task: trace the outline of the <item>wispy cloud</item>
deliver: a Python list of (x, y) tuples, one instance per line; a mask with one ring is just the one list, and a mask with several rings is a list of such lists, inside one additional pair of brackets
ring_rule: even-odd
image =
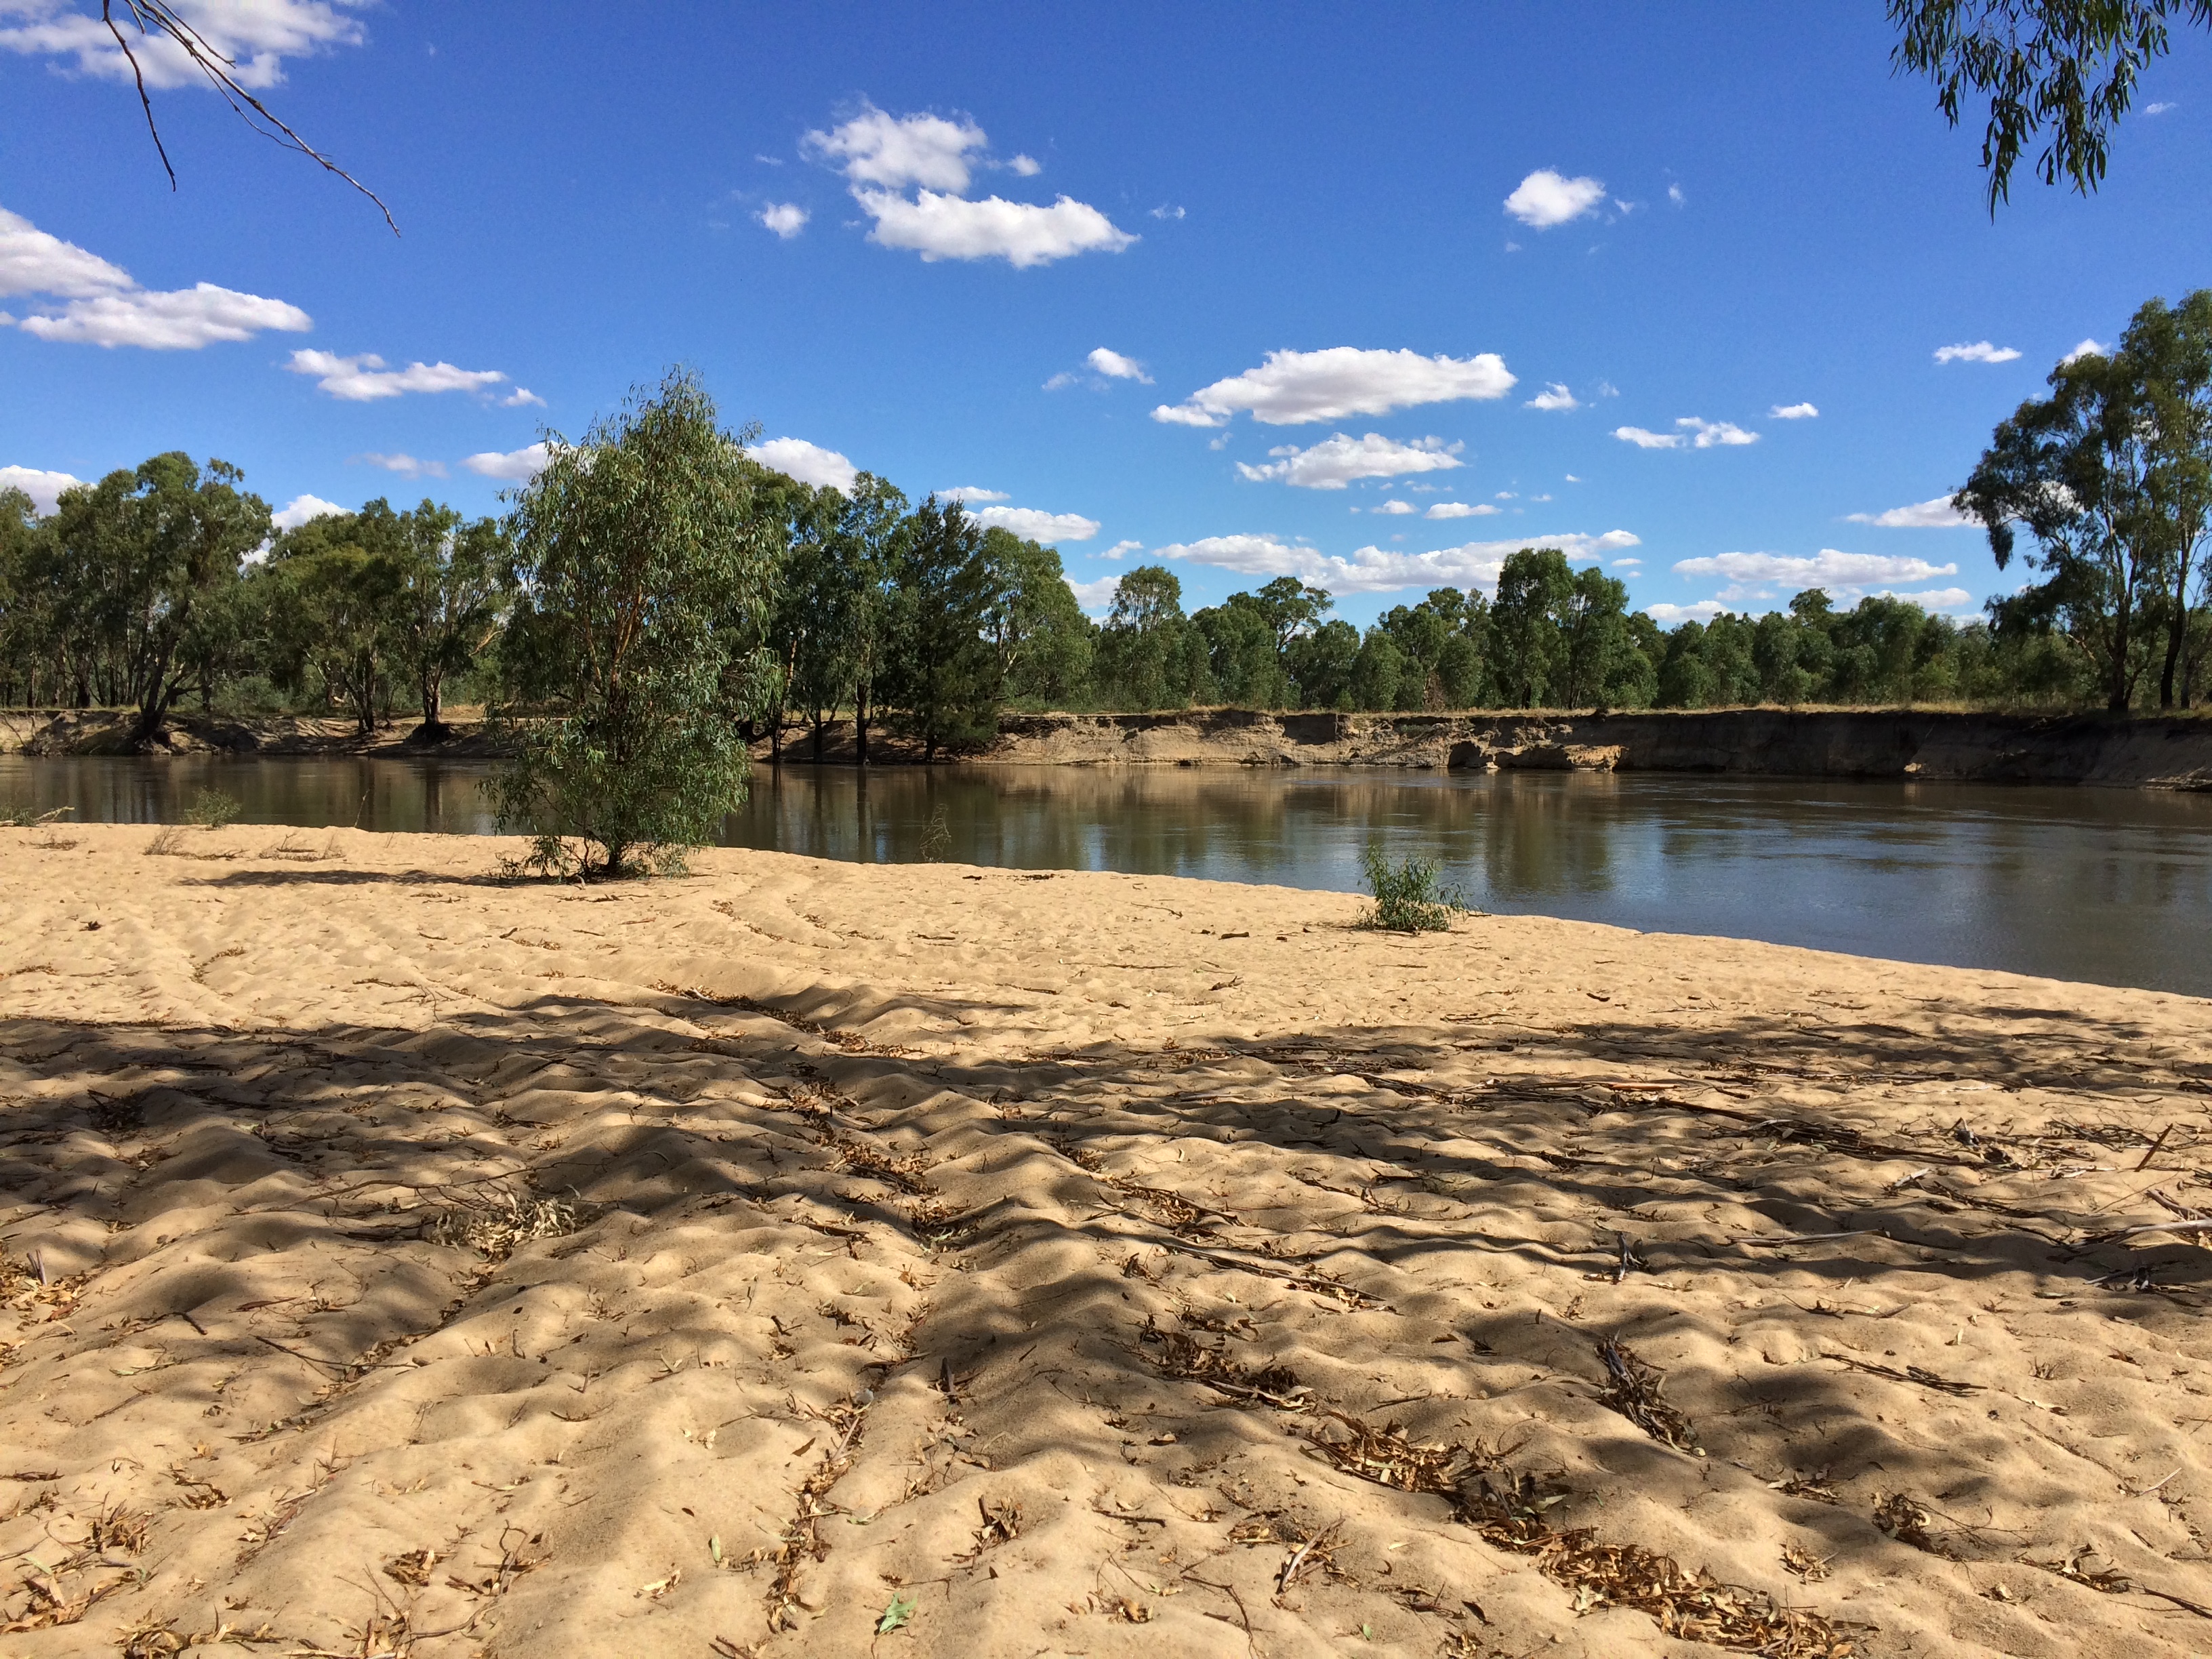
[(1957, 511), (1949, 495), (1941, 495), (1926, 501), (1874, 514), (1853, 514), (1847, 516), (1847, 521), (1888, 528), (1978, 527), (1978, 521)]
[(1820, 412), (1815, 405), (1808, 401), (1787, 405), (1778, 404), (1770, 407), (1769, 418), (1779, 420), (1792, 421), (1817, 418)]
[(1692, 578), (1722, 578), (1728, 583), (1715, 597), (1727, 602), (1778, 598), (1809, 588), (1823, 588), (1838, 599), (1855, 599), (1876, 588), (1956, 574), (1956, 563), (1936, 564), (1912, 556), (1859, 554), (1825, 548), (1812, 556), (1784, 556), (1762, 552), (1732, 552), (1680, 561), (1672, 567), (1677, 575)]
[(1327, 555), (1302, 542), (1291, 543), (1263, 533), (1217, 537), (1155, 549), (1157, 557), (1183, 559), (1250, 576), (1293, 575), (1334, 593), (1389, 592), (1404, 588), (1454, 586), (1493, 588), (1504, 560), (1521, 547), (1557, 548), (1571, 559), (1595, 560), (1613, 550), (1639, 544), (1638, 537), (1624, 530), (1595, 536), (1579, 534), (1531, 536), (1415, 553), (1366, 545), (1348, 556)]
[(1759, 435), (1727, 422), (1708, 422), (1694, 416), (1677, 418), (1675, 432), (1662, 434), (1630, 424), (1615, 428), (1612, 436), (1644, 449), (1710, 448), (1718, 447), (1740, 447), (1757, 443)]
[[(285, 367), (289, 372), (314, 378), (319, 389), (343, 401), (375, 401), (412, 393), (437, 393), (453, 391), (480, 392), (508, 381), (505, 373), (495, 370), (469, 371), (441, 361), (431, 365), (416, 361), (403, 369), (392, 369), (374, 353), (345, 357), (319, 349), (295, 349)], [(521, 402), (543, 403), (533, 395), (525, 392), (504, 400), (510, 405)]]
[(1443, 501), (1431, 505), (1424, 516), (1431, 520), (1443, 520), (1500, 514), (1504, 510), (1489, 502), (1470, 504), (1455, 501)]
[[(342, 9), (351, 0), (254, 0), (243, 3), (212, 3), (208, 0), (183, 0), (177, 9), (206, 46), (231, 65), (230, 72), (240, 86), (258, 91), (282, 82), (283, 61), (361, 44), (365, 35), (361, 22)], [(167, 33), (139, 32), (131, 22), (136, 70), (103, 18), (68, 8), (57, 0), (7, 0), (0, 5), (0, 50), (73, 59), (75, 71), (126, 82), (142, 75), (149, 87), (167, 88), (209, 84), (200, 70)]]
[(1545, 411), (1563, 411), (1574, 410), (1583, 406), (1564, 383), (1551, 383), (1538, 395), (1528, 400), (1524, 406)]
[(353, 460), (380, 467), (402, 477), (411, 478), (423, 477), (443, 478), (448, 476), (446, 465), (442, 461), (422, 459), (404, 453), (387, 453), (371, 452), (352, 457)]
[(2014, 361), (2023, 355), (2016, 349), (1995, 347), (1988, 339), (1978, 342), (1948, 345), (1936, 349), (1933, 354), (1934, 361), (1939, 364), (1958, 362), (1969, 362), (1995, 364)]

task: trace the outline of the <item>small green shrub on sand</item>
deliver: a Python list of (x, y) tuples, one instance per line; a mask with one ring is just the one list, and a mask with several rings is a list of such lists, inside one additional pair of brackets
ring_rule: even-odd
[(1442, 884), (1437, 866), (1433, 860), (1408, 857), (1392, 866), (1378, 848), (1370, 846), (1364, 857), (1366, 880), (1374, 900), (1373, 908), (1361, 924), (1373, 929), (1413, 933), (1447, 930), (1454, 915), (1468, 913), (1470, 908), (1460, 889)]
[(216, 787), (204, 787), (196, 791), (183, 816), (188, 823), (211, 830), (221, 828), (235, 822), (241, 813), (242, 805), (237, 798)]

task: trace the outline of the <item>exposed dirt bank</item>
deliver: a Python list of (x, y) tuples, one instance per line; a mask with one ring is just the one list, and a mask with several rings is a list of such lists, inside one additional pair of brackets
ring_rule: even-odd
[(40, 755), (204, 754), (222, 752), (283, 756), (353, 754), (401, 756), (435, 755), (459, 758), (491, 757), (499, 751), (485, 739), (481, 721), (455, 715), (441, 741), (424, 742), (415, 720), (398, 723), (364, 735), (352, 719), (267, 716), (242, 718), (192, 714), (174, 714), (151, 747), (137, 748), (131, 742), (136, 717), (131, 710), (0, 710), (0, 753)]
[(2207, 1003), (2183, 998), (1523, 917), (1470, 917), (1421, 939), (1358, 931), (1351, 896), (1154, 878), (844, 864), (716, 848), (690, 879), (590, 890), (501, 881), (512, 841), (75, 825), (0, 840), (0, 1626), (20, 1659), (252, 1643), (254, 1653), (991, 1659), (1457, 1655), (1678, 1659), (1730, 1649), (1790, 1659), (2202, 1655), (2212, 1592), (2206, 1250)]
[[(1912, 779), (2212, 789), (2212, 719), (2183, 716), (2039, 715), (1923, 710), (1750, 709), (1584, 714), (1547, 712), (1407, 714), (1276, 714), (1224, 708), (1148, 714), (1006, 714), (998, 742), (967, 761), (981, 764), (1311, 766), (1689, 772), (1786, 776)], [(247, 721), (192, 715), (177, 717), (155, 753), (355, 754), (484, 758), (498, 754), (477, 722), (456, 719), (445, 742), (424, 744), (405, 724), (364, 738), (349, 720), (289, 718)], [(0, 713), (0, 753), (126, 753), (131, 720), (124, 712)], [(919, 760), (916, 747), (884, 733), (871, 733), (871, 760), (898, 765)], [(841, 721), (828, 730), (821, 757), (834, 764), (854, 759), (852, 725)], [(794, 733), (782, 746), (785, 759), (805, 763), (816, 753), (807, 736)]]

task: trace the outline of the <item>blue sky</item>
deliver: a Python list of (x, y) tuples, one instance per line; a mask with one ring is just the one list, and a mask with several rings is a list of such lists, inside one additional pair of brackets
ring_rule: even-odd
[(1485, 586), (1505, 550), (1544, 540), (1612, 569), (1662, 619), (1780, 603), (1800, 586), (1908, 593), (1964, 615), (2006, 586), (1975, 530), (1872, 521), (1949, 493), (1998, 421), (2084, 339), (2111, 343), (2142, 300), (2212, 283), (2212, 45), (2199, 30), (2145, 78), (2102, 192), (2087, 201), (2021, 176), (1993, 225), (1982, 207), (1978, 130), (1948, 131), (1925, 84), (1892, 78), (1881, 5), (1119, 6), (1113, 9), (341, 4), (185, 5), (224, 37), (276, 112), (385, 198), (404, 234), (338, 181), (246, 131), (209, 92), (184, 82), (154, 93), (180, 187), (173, 194), (85, 0), (0, 1), (0, 475), (48, 489), (174, 447), (233, 460), (276, 507), (431, 495), (490, 513), (544, 428), (572, 435), (672, 362), (699, 368), (732, 424), (757, 420), (773, 457), (831, 480), (842, 459), (921, 494), (959, 488), (977, 510), (1060, 545), (1078, 591), (1096, 608), (1132, 561), (1164, 559), (1194, 606), (1285, 572), (1328, 586), (1356, 622), (1443, 583)]

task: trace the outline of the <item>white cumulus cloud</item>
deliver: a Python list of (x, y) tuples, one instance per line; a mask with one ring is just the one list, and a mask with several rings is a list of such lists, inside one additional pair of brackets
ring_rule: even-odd
[(2085, 337), (2062, 357), (2061, 362), (2069, 364), (2089, 356), (2103, 357), (2109, 355), (2109, 349), (2091, 337)]
[(1568, 178), (1552, 169), (1542, 169), (1528, 173), (1504, 201), (1504, 211), (1520, 222), (1541, 230), (1565, 223), (1592, 213), (1605, 200), (1606, 190), (1601, 181), (1591, 177)]
[(1143, 551), (1144, 544), (1133, 539), (1126, 539), (1116, 543), (1114, 546), (1098, 553), (1096, 556), (1109, 560), (1118, 560), (1132, 553)]
[(303, 493), (271, 515), (273, 528), (281, 531), (297, 527), (316, 518), (345, 514), (352, 510), (339, 504), (324, 500), (311, 494)]
[(1411, 515), (1419, 510), (1412, 502), (1393, 498), (1369, 510), (1375, 514), (1394, 516)]
[(980, 486), (959, 486), (935, 492), (941, 500), (958, 501), (963, 503), (984, 502), (1003, 502), (1010, 498), (1006, 492), (992, 490)]
[(390, 369), (381, 357), (374, 354), (344, 356), (318, 349), (295, 349), (285, 367), (290, 372), (315, 378), (319, 389), (343, 401), (375, 401), (413, 392), (435, 393), (451, 391), (481, 391), (507, 381), (507, 376), (499, 370), (468, 371), (441, 361), (431, 365), (415, 361), (404, 369)]
[(859, 470), (843, 453), (793, 437), (778, 437), (750, 447), (745, 453), (758, 463), (815, 488), (830, 487), (846, 492), (852, 489)]
[(1949, 495), (1941, 495), (1926, 501), (1874, 514), (1853, 514), (1847, 516), (1849, 522), (1895, 528), (1956, 527), (1978, 527), (1978, 521), (1955, 510)]
[(888, 191), (855, 189), (854, 197), (875, 222), (869, 238), (882, 246), (915, 252), (927, 262), (1004, 258), (1020, 270), (1091, 251), (1121, 252), (1139, 239), (1119, 229), (1099, 210), (1063, 195), (1049, 207), (1009, 201), (996, 196), (976, 200), (923, 189), (911, 199)]
[[(362, 25), (343, 9), (354, 0), (175, 0), (175, 9), (189, 27), (233, 66), (231, 72), (240, 87), (264, 89), (282, 82), (283, 59), (313, 55), (337, 46), (359, 45), (364, 38)], [(0, 5), (0, 50), (71, 59), (73, 70), (129, 82), (135, 72), (102, 18), (55, 0), (7, 0)], [(147, 85), (161, 88), (209, 84), (183, 50), (166, 33), (139, 33), (119, 7), (117, 21), (131, 34), (132, 50)]]
[(1808, 588), (1822, 587), (1838, 599), (1854, 599), (1878, 588), (1899, 582), (1919, 582), (1957, 574), (1956, 563), (1935, 564), (1917, 557), (1860, 554), (1825, 548), (1813, 556), (1784, 556), (1762, 552), (1731, 552), (1679, 561), (1672, 567), (1678, 575), (1698, 578), (1721, 577), (1727, 582), (1716, 597), (1728, 602), (1777, 598)]
[(1100, 617), (1110, 611), (1121, 579), (1119, 575), (1109, 575), (1091, 581), (1079, 581), (1066, 578), (1066, 584), (1076, 598), (1079, 607), (1087, 614)]
[(1287, 445), (1269, 449), (1270, 462), (1262, 465), (1237, 463), (1239, 474), (1251, 482), (1279, 480), (1297, 487), (1341, 490), (1351, 480), (1409, 475), (1457, 468), (1463, 465), (1456, 457), (1465, 446), (1432, 436), (1403, 443), (1370, 432), (1357, 441), (1341, 433), (1304, 449)]
[(29, 496), (37, 512), (43, 515), (54, 513), (61, 491), (82, 482), (67, 472), (27, 468), (12, 465), (0, 467), (0, 492), (16, 489)]
[(1505, 557), (1523, 547), (1557, 548), (1571, 559), (1596, 560), (1613, 550), (1640, 544), (1633, 533), (1617, 530), (1597, 536), (1578, 534), (1533, 536), (1416, 553), (1365, 546), (1347, 556), (1325, 555), (1311, 546), (1258, 534), (1218, 537), (1158, 548), (1156, 556), (1184, 559), (1251, 576), (1292, 575), (1339, 594), (1449, 586), (1493, 588)]
[[(313, 325), (307, 313), (286, 302), (201, 283), (190, 289), (170, 291), (148, 290), (118, 266), (35, 227), (18, 215), (0, 209), (0, 296), (37, 296), (28, 315), (19, 319), (0, 312), (0, 323), (12, 323), (35, 337), (51, 341), (160, 349), (196, 349), (215, 342), (243, 340), (264, 331), (304, 331)], [(0, 0), (1, 16), (21, 0)]]
[(84, 249), (39, 229), (21, 216), (0, 208), (0, 295), (47, 295), (65, 298), (82, 298), (137, 287), (126, 271)]
[(787, 240), (798, 235), (809, 221), (810, 216), (806, 210), (794, 204), (769, 204), (755, 216), (758, 222), (781, 239)]
[(1707, 622), (1728, 608), (1717, 600), (1704, 600), (1687, 605), (1676, 605), (1670, 603), (1654, 603), (1644, 607), (1645, 612), (1663, 625), (1676, 625), (1686, 621)]
[(2018, 359), (2022, 354), (2016, 349), (1995, 347), (1989, 340), (1948, 345), (1936, 349), (1933, 360), (1939, 364), (1957, 361), (1990, 363), (2002, 363)]
[(811, 131), (801, 137), (801, 153), (838, 164), (850, 182), (900, 191), (911, 185), (957, 192), (967, 189), (972, 174), (968, 152), (982, 149), (988, 143), (985, 133), (970, 118), (949, 118), (927, 113), (897, 117), (866, 103), (859, 114), (828, 131)]
[(545, 399), (526, 388), (517, 386), (509, 395), (498, 400), (500, 406), (511, 408), (526, 406), (546, 407)]
[[(882, 246), (915, 252), (927, 262), (1004, 258), (1017, 268), (1027, 268), (1091, 251), (1120, 252), (1139, 239), (1120, 229), (1097, 208), (1061, 194), (1050, 206), (1009, 201), (994, 195), (976, 201), (964, 195), (988, 146), (987, 134), (970, 118), (917, 114), (898, 117), (865, 103), (858, 114), (829, 131), (811, 131), (801, 138), (802, 153), (839, 167), (854, 199), (873, 222), (869, 239)], [(1019, 155), (1004, 166), (1021, 177), (1041, 170), (1033, 159)]]
[(1535, 397), (1528, 400), (1524, 406), (1546, 411), (1560, 411), (1574, 410), (1582, 406), (1565, 384), (1551, 383)]
[(1424, 515), (1428, 520), (1441, 520), (1480, 516), (1493, 516), (1498, 514), (1504, 510), (1489, 502), (1470, 504), (1455, 501), (1445, 501), (1433, 504)]
[(444, 479), (447, 475), (447, 468), (441, 461), (422, 459), (404, 453), (387, 453), (369, 452), (353, 458), (358, 461), (380, 467), (404, 477), (428, 477)]
[(1085, 541), (1095, 536), (1101, 526), (1099, 521), (1073, 514), (1054, 514), (1036, 509), (989, 505), (975, 511), (973, 518), (985, 526), (1003, 528), (1023, 538), (1048, 544), (1066, 541)]
[(477, 475), (508, 482), (526, 483), (544, 468), (548, 457), (547, 446), (540, 441), (512, 452), (482, 452), (464, 459), (463, 465)]
[(1139, 362), (1103, 347), (1099, 347), (1091, 351), (1085, 361), (1096, 373), (1110, 378), (1127, 380), (1147, 385), (1153, 383)]
[(1759, 434), (1727, 422), (1708, 422), (1694, 416), (1677, 418), (1675, 433), (1662, 434), (1635, 426), (1617, 427), (1612, 434), (1620, 440), (1645, 449), (1704, 448), (1747, 446), (1759, 441)]
[(1770, 407), (1769, 418), (1781, 420), (1797, 420), (1816, 418), (1820, 413), (1817, 407), (1809, 401), (1786, 405), (1778, 404)]
[(1288, 425), (1390, 413), (1395, 410), (1433, 403), (1502, 398), (1516, 381), (1496, 353), (1483, 353), (1467, 359), (1424, 356), (1408, 349), (1368, 349), (1343, 346), (1312, 351), (1270, 351), (1264, 364), (1200, 389), (1178, 405), (1162, 405), (1152, 413), (1156, 421), (1209, 428), (1223, 426), (1238, 411), (1248, 411), (1262, 424)]

